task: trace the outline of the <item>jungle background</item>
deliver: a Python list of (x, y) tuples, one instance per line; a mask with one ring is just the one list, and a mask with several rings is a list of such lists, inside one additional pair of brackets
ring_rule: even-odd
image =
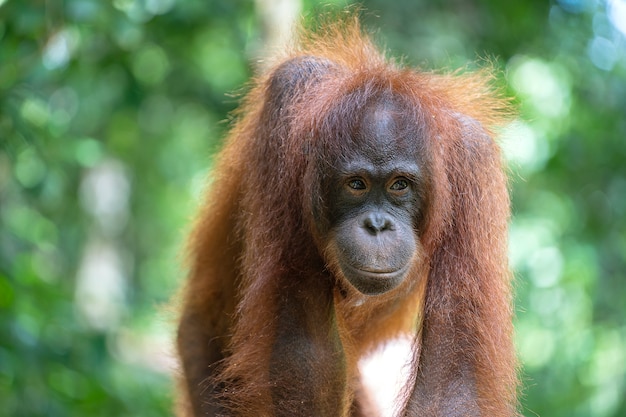
[[(172, 316), (167, 305), (185, 276), (181, 264), (181, 245), (211, 169), (212, 157), (228, 127), (228, 112), (235, 108), (239, 92), (267, 51), (278, 47), (297, 15), (311, 16), (351, 3), (346, 1), (280, 0), (0, 0), (0, 416), (168, 416), (173, 402)], [(516, 279), (516, 340), (523, 371), (522, 411), (527, 416), (608, 417), (626, 414), (626, 0), (503, 1), (499, 0), (363, 0), (365, 25), (390, 54), (425, 69), (478, 67), (489, 60), (499, 69), (498, 83), (515, 99), (520, 116), (502, 132), (501, 140), (510, 169), (513, 204), (510, 255)]]

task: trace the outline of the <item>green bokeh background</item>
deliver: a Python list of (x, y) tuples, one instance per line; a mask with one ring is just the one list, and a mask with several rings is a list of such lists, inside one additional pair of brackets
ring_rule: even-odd
[[(180, 256), (183, 239), (211, 166), (211, 158), (228, 126), (227, 115), (237, 104), (237, 96), (272, 37), (272, 30), (294, 10), (312, 16), (329, 8), (315, 1), (229, 0), (0, 0), (0, 416), (170, 416), (173, 401), (172, 318), (168, 303), (182, 279)], [(622, 0), (501, 1), (492, 0), (364, 0), (364, 21), (393, 56), (406, 56), (405, 62), (427, 68), (474, 67), (487, 58), (501, 70), (499, 82), (518, 103), (521, 117), (502, 132), (502, 142), (510, 167), (514, 214), (511, 226), (511, 260), (517, 283), (517, 346), (523, 366), (523, 411), (526, 416), (626, 416), (626, 2)]]

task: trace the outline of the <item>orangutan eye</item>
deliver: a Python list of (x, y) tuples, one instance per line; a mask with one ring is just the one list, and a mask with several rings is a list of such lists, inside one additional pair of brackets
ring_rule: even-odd
[(353, 179), (348, 182), (348, 185), (351, 189), (356, 190), (365, 190), (367, 187), (364, 181), (360, 179)]
[(394, 191), (400, 191), (406, 189), (409, 185), (408, 180), (404, 179), (397, 179), (390, 187), (390, 189)]

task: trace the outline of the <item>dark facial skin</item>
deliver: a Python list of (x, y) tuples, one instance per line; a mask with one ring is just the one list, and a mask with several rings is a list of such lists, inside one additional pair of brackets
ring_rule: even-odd
[(355, 140), (356, 145), (355, 156), (347, 160), (336, 161), (337, 174), (332, 178), (333, 184), (330, 212), (334, 214), (331, 224), (332, 245), (342, 275), (361, 293), (371, 295), (384, 293), (398, 286), (407, 275), (418, 247), (417, 232), (421, 200), (422, 179), (417, 154), (407, 150), (416, 149), (409, 142), (410, 130), (403, 128), (402, 114), (395, 104), (381, 102), (371, 106), (366, 111)]

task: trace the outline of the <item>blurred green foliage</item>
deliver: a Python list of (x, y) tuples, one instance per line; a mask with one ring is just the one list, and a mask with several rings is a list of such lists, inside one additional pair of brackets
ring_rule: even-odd
[[(211, 0), (56, 0), (48, 1), (0, 0), (0, 405), (0, 416), (82, 416), (169, 415), (172, 405), (171, 317), (165, 306), (181, 280), (180, 261), (181, 242), (220, 139), (227, 127), (227, 113), (237, 105), (233, 94), (246, 82), (264, 41), (266, 27), (253, 1)], [(524, 368), (524, 413), (529, 416), (626, 416), (626, 167), (626, 3), (622, 0), (564, 0), (549, 2), (478, 0), (427, 1), (364, 1), (366, 22), (394, 55), (405, 55), (409, 63), (428, 68), (455, 68), (488, 57), (503, 71), (502, 82), (519, 103), (520, 118), (503, 132), (503, 145), (511, 167), (514, 216), (511, 228), (511, 260), (517, 276), (517, 345)], [(301, 9), (310, 16), (326, 8), (316, 1), (306, 0)]]

